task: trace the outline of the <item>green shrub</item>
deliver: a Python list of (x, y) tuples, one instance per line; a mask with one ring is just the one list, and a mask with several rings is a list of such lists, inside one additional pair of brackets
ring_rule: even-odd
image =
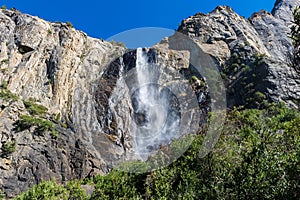
[(0, 88), (6, 90), (8, 85), (8, 82), (7, 81), (3, 81), (1, 85), (0, 84)]
[(69, 28), (74, 28), (73, 24), (71, 22), (67, 21), (66, 24)]
[(2, 5), (0, 9), (6, 10), (7, 9), (6, 5)]
[(261, 65), (262, 64), (264, 59), (266, 56), (266, 54), (257, 53), (255, 54), (254, 55), (254, 64), (259, 65)]
[(2, 68), (1, 70), (0, 68), (1, 73), (6, 73), (8, 70), (8, 68)]
[(266, 99), (266, 95), (258, 91), (254, 93), (254, 99), (259, 102), (261, 102)]
[(2, 150), (4, 155), (8, 155), (14, 152), (15, 152), (17, 144), (16, 142), (7, 142), (2, 146)]
[(61, 119), (61, 114), (59, 113), (55, 114), (52, 114), (52, 117), (51, 118), (57, 123), (59, 123)]
[(113, 171), (106, 176), (98, 176), (93, 179), (93, 183), (97, 186), (95, 186), (95, 191), (92, 196), (91, 199), (124, 199), (122, 200), (129, 199), (142, 199), (141, 195), (138, 191), (138, 189), (143, 187), (143, 185), (144, 177), (135, 174), (131, 174), (124, 172)]
[(22, 131), (30, 128), (31, 127), (35, 126), (36, 128), (37, 133), (42, 134), (47, 131), (50, 131), (50, 134), (55, 137), (59, 136), (58, 135), (57, 131), (54, 129), (56, 128), (54, 123), (48, 120), (34, 117), (33, 116), (25, 115), (21, 115), (19, 120), (17, 122), (17, 127), (18, 131)]
[(81, 187), (81, 181), (74, 180), (69, 182), (68, 182), (65, 187), (68, 192), (69, 198), (67, 199), (81, 200), (85, 200), (89, 199), (89, 198), (86, 193)]
[(245, 43), (245, 46), (250, 46), (250, 44), (247, 40)]
[(42, 105), (37, 104), (31, 101), (26, 101), (24, 100), (23, 102), (25, 106), (25, 107), (30, 114), (32, 115), (36, 115), (40, 116), (44, 115), (48, 112), (48, 108)]
[(239, 57), (239, 56), (236, 52), (232, 54), (232, 58), (234, 59), (238, 59)]
[(27, 53), (26, 52), (24, 48), (20, 46), (18, 49), (19, 53), (23, 54)]
[(0, 200), (5, 199), (6, 196), (4, 192), (0, 189)]
[(4, 99), (6, 101), (11, 101), (9, 100), (16, 101), (20, 98), (18, 96), (14, 94), (9, 90), (7, 88), (8, 84), (5, 80), (0, 86), (0, 98)]
[(69, 194), (67, 190), (61, 185), (57, 184), (52, 180), (47, 182), (45, 181), (39, 184), (34, 186), (26, 192), (15, 198), (15, 200), (31, 200), (35, 199), (52, 200), (68, 200), (69, 198)]
[(194, 75), (190, 78), (194, 81), (198, 81), (199, 79)]
[(0, 98), (1, 98), (7, 101), (11, 100), (13, 101), (17, 101), (19, 97), (8, 90), (4, 90), (0, 91)]

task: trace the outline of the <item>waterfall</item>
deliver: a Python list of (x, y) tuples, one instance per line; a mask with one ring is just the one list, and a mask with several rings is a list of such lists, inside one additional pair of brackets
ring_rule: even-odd
[(143, 52), (142, 48), (138, 48), (136, 55), (136, 72), (137, 86), (131, 97), (134, 113), (133, 117), (136, 125), (134, 136), (135, 140), (135, 147), (136, 155), (139, 159), (146, 160), (150, 154), (155, 153), (159, 146), (168, 144), (176, 135), (178, 132), (180, 117), (180, 112), (173, 106), (179, 103), (176, 103), (176, 98), (169, 89), (158, 84), (158, 82), (161, 72), (161, 68), (155, 64), (151, 63), (148, 63), (148, 59), (147, 54)]

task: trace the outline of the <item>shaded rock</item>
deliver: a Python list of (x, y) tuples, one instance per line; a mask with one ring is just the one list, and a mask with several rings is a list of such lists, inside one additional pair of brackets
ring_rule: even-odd
[(177, 30), (182, 33), (186, 34), (192, 38), (206, 52), (213, 56), (219, 63), (227, 89), (227, 101), (229, 107), (240, 105), (247, 105), (254, 108), (260, 104), (253, 99), (255, 91), (265, 94), (267, 101), (278, 101), (283, 100), (293, 107), (298, 107), (300, 98), (299, 93), (299, 84), (296, 80), (300, 79), (300, 75), (290, 66), (293, 48), (291, 39), (288, 37), (290, 30), (288, 26), (292, 19), (292, 11), (299, 2), (297, 1), (281, 0), (276, 2), (272, 14), (265, 11), (261, 11), (252, 15), (249, 20), (239, 16), (229, 7), (219, 6), (213, 11), (206, 15), (199, 13), (184, 20)]
[(280, 61), (284, 63), (289, 63), (293, 49), (292, 41), (289, 37), (290, 29), (286, 26), (282, 20), (275, 18), (272, 14), (265, 11), (260, 11), (262, 12), (255, 13), (250, 17), (250, 21), (253, 26), (257, 32), (260, 36), (265, 46), (268, 50), (273, 59)]

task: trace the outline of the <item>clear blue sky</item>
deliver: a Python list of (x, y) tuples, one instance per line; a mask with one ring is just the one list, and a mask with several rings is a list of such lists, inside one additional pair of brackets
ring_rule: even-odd
[(171, 29), (176, 29), (181, 20), (199, 12), (207, 13), (214, 9), (218, 5), (229, 5), (239, 14), (248, 18), (254, 12), (264, 9), (270, 12), (276, 0), (199, 0), (129, 0), (125, 1), (107, 0), (85, 0), (81, 1), (59, 0), (0, 0), (0, 5), (6, 5), (8, 9), (14, 7), (22, 12), (37, 16), (46, 20), (53, 21), (71, 21), (75, 28), (86, 32), (89, 36), (106, 39), (111, 36), (130, 29), (142, 27), (159, 27)]

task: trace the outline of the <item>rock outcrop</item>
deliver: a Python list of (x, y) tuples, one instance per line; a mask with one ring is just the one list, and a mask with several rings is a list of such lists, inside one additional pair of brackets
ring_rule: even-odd
[(190, 36), (208, 53), (217, 59), (221, 67), (222, 74), (227, 84), (227, 101), (229, 107), (240, 105), (257, 106), (258, 103), (256, 97), (271, 101), (284, 101), (293, 107), (299, 107), (300, 93), (300, 88), (299, 81), (300, 75), (290, 66), (291, 62), (291, 53), (293, 49), (292, 41), (289, 37), (290, 30), (289, 26), (292, 20), (292, 11), (300, 2), (293, 0), (281, 0), (276, 2), (272, 14), (265, 11), (261, 11), (253, 14), (248, 20), (235, 13), (230, 7), (220, 6), (207, 15), (199, 13), (184, 20), (177, 30)]
[[(0, 131), (0, 188), (8, 197), (12, 197), (40, 182), (52, 178), (61, 183), (74, 179), (80, 179), (98, 174), (105, 174), (120, 161), (133, 159), (135, 150), (130, 128), (136, 119), (141, 124), (145, 117), (142, 113), (135, 112), (134, 103), (131, 102), (136, 88), (131, 83), (131, 70), (136, 67), (137, 50), (129, 51), (122, 45), (88, 37), (85, 33), (76, 30), (65, 23), (51, 23), (35, 17), (15, 11), (0, 9)], [(227, 101), (229, 107), (240, 105), (251, 107), (258, 107), (265, 101), (284, 101), (291, 106), (299, 108), (300, 96), (300, 75), (290, 65), (291, 53), (293, 49), (292, 42), (288, 35), (292, 17), (291, 12), (294, 7), (300, 4), (299, 0), (281, 0), (276, 2), (272, 14), (265, 11), (256, 12), (248, 19), (241, 17), (228, 7), (220, 6), (207, 15), (199, 13), (182, 21), (178, 31), (190, 37), (207, 53), (211, 55), (220, 67), (220, 72), (227, 87)], [(205, 123), (211, 102), (215, 102), (215, 97), (210, 94), (204, 78), (193, 69), (191, 58), (196, 52), (171, 47), (176, 42), (175, 37), (165, 38), (161, 43), (143, 51), (147, 55), (149, 63), (167, 68), (173, 73), (162, 73), (158, 81), (159, 85), (167, 86), (183, 96), (175, 95), (172, 110), (180, 116), (191, 116), (186, 123), (191, 122), (198, 124)], [(186, 113), (176, 107), (178, 101), (191, 101), (183, 91), (190, 89), (194, 91), (199, 109), (196, 113)], [(178, 74), (183, 75), (187, 84), (183, 84), (182, 80), (175, 78)], [(161, 144), (156, 144), (148, 148), (157, 148)], [(128, 79), (120, 78), (125, 74), (129, 75)], [(192, 48), (193, 43), (186, 45)], [(167, 93), (173, 99), (172, 93)], [(177, 87), (179, 81), (181, 88)]]

